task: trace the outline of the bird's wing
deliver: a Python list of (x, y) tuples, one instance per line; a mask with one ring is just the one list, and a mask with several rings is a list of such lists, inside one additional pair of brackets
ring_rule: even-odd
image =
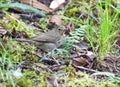
[(17, 38), (14, 40), (22, 42), (26, 42), (34, 44), (36, 42), (32, 40), (27, 38), (28, 39), (22, 38)]
[(48, 42), (49, 44), (49, 42), (53, 43), (60, 39), (60, 35), (57, 33), (52, 32), (52, 34), (49, 32), (41, 34), (40, 34), (30, 39), (34, 40), (32, 41), (44, 42)]
[(57, 37), (52, 35), (42, 35), (38, 36), (31, 38), (33, 41), (42, 42), (53, 42), (54, 43), (57, 39)]

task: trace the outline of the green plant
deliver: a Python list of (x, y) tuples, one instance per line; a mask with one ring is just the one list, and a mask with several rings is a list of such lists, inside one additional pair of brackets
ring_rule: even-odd
[(32, 79), (27, 79), (30, 78), (38, 76), (33, 72), (25, 70), (24, 69), (24, 73), (23, 77), (22, 77), (18, 79), (14, 79), (16, 86), (25, 87), (32, 87)]
[[(75, 76), (77, 77), (67, 82), (67, 86), (65, 87), (119, 87), (119, 85), (112, 83), (114, 82), (109, 81), (105, 81), (103, 80), (99, 81), (95, 81), (95, 80), (91, 78), (90, 79), (88, 75), (78, 72), (77, 71)], [(108, 73), (109, 75), (111, 74), (109, 73)]]
[(95, 73), (94, 73), (90, 76), (96, 76), (103, 75), (109, 77), (111, 81), (118, 83), (120, 83), (120, 78), (115, 76), (115, 74), (107, 72), (97, 72)]
[(47, 29), (47, 17), (43, 17), (45, 18), (41, 18), (39, 21), (39, 23), (42, 29), (45, 29), (42, 31), (46, 31)]
[(8, 81), (9, 82), (11, 83), (13, 87), (15, 87), (15, 84), (12, 76), (12, 72), (14, 69), (10, 56), (10, 54), (9, 50), (7, 50), (3, 49), (5, 50), (0, 50), (0, 55), (1, 53), (0, 60), (1, 58), (0, 71), (0, 76), (1, 78), (0, 79), (4, 82)]
[(11, 2), (11, 0), (1, 0), (0, 3), (6, 3)]
[(41, 11), (40, 11), (37, 9), (31, 6), (24, 4), (16, 2), (17, 3), (5, 3), (5, 4), (0, 2), (0, 8), (19, 8), (24, 10), (28, 10), (34, 12), (39, 15), (44, 16), (46, 15)]
[(85, 25), (84, 25), (80, 26), (80, 27), (75, 29), (74, 31), (70, 32), (70, 36), (66, 37), (63, 41), (62, 44), (62, 48), (64, 49), (58, 49), (56, 50), (58, 51), (53, 54), (57, 56), (68, 57), (69, 56), (69, 52), (72, 47), (73, 47), (75, 43), (78, 43), (82, 40), (80, 39), (86, 35), (85, 30), (85, 28), (88, 26)]
[[(116, 32), (113, 26), (117, 20), (118, 18), (119, 11), (114, 10), (117, 8), (114, 7), (113, 9), (112, 3), (111, 5), (111, 0), (107, 0), (103, 1), (100, 0), (100, 3), (99, 1), (95, 8), (99, 9), (99, 18), (100, 24), (98, 26), (94, 26), (93, 23), (94, 22), (89, 22), (88, 20), (88, 25), (87, 23), (88, 27), (87, 33), (88, 39), (89, 41), (91, 46), (98, 57), (98, 58), (101, 58), (97, 60), (101, 60), (105, 58), (103, 57), (107, 52), (111, 50), (112, 46), (112, 42), (114, 37), (115, 37)], [(116, 11), (113, 13), (111, 13), (111, 9), (112, 10)], [(94, 9), (94, 8), (89, 9), (91, 10)], [(104, 5), (104, 9), (103, 7)], [(110, 7), (112, 6), (112, 8)]]
[(28, 26), (21, 20), (16, 19), (12, 13), (11, 15), (9, 14), (5, 11), (3, 11), (5, 15), (4, 14), (4, 18), (5, 18), (10, 22), (6, 23), (2, 20), (0, 20), (0, 22), (7, 30), (8, 28), (10, 32), (11, 31), (14, 29), (17, 30), (21, 30), (27, 32), (27, 34), (34, 35), (34, 32), (33, 32), (35, 28), (31, 26)]
[(84, 37), (86, 35), (85, 30), (85, 28), (88, 26), (84, 25), (79, 26), (81, 27), (75, 29), (74, 31), (70, 32), (70, 36), (68, 38), (67, 36), (63, 43), (63, 45), (64, 49), (69, 50), (70, 50), (70, 49), (74, 43), (79, 43), (81, 39), (81, 37)]
[[(100, 14), (100, 34), (99, 38), (100, 36), (99, 47), (100, 51), (99, 49), (100, 55), (101, 56), (103, 56), (104, 52), (105, 54), (107, 50), (106, 49), (108, 49), (108, 51), (109, 51), (111, 47), (109, 46), (111, 46), (111, 42), (112, 38), (110, 37), (114, 32), (114, 28), (112, 26), (114, 23), (116, 19), (116, 15), (119, 15), (117, 13), (113, 14), (112, 18), (109, 11), (110, 11), (110, 9), (109, 5), (111, 4), (110, 0), (109, 1), (107, 0), (105, 2), (105, 10), (103, 15), (102, 11), (103, 13), (103, 9), (101, 9)], [(100, 5), (102, 8), (101, 2)]]
[[(23, 49), (20, 48), (18, 44), (16, 44), (13, 40), (11, 44), (11, 39), (9, 38), (10, 39), (6, 42), (0, 42), (0, 47), (2, 47), (2, 49), (0, 49), (0, 79), (5, 86), (9, 86), (7, 85), (14, 87), (16, 87), (15, 77), (17, 79), (21, 77), (22, 77), (21, 69), (20, 69), (16, 66), (17, 62), (18, 64), (22, 58), (20, 54), (22, 54), (24, 52)], [(14, 48), (18, 49), (16, 50), (16, 52)]]

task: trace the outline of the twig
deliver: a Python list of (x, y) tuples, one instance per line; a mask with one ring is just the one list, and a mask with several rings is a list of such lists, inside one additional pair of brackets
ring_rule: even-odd
[[(73, 65), (77, 68), (83, 70), (89, 71), (95, 73), (101, 72), (102, 71), (92, 70), (94, 69), (89, 69), (85, 67), (81, 66), (77, 66)], [(120, 75), (119, 74), (115, 74), (110, 72), (108, 72), (115, 75), (116, 76), (120, 77)]]
[(76, 68), (88, 71), (93, 72), (94, 73), (99, 72), (101, 72), (96, 70), (85, 68), (87, 67), (79, 66), (75, 66)]

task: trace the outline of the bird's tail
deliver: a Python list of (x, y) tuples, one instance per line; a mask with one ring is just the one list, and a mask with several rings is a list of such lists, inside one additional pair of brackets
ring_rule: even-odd
[(19, 38), (14, 39), (17, 41), (24, 42), (33, 43), (34, 45), (35, 41), (29, 39)]

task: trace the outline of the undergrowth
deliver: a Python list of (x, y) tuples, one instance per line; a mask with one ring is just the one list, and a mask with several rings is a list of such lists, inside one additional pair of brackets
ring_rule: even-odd
[(0, 58), (1, 61), (0, 62), (1, 62), (0, 67), (0, 78), (1, 76), (0, 80), (3, 82), (10, 82), (11, 83), (13, 87), (15, 87), (15, 84), (12, 76), (13, 74), (13, 70), (15, 70), (14, 66), (13, 65), (12, 59), (10, 55), (12, 55), (10, 53), (10, 49), (6, 50), (7, 49), (2, 50), (1, 48), (0, 53), (1, 57)]
[[(112, 50), (114, 39), (116, 34), (116, 30), (119, 28), (112, 27), (116, 25), (114, 25), (118, 20), (118, 16), (120, 12), (118, 7), (113, 6), (113, 4), (112, 0), (100, 0), (95, 2), (91, 0), (92, 1), (83, 1), (75, 0), (67, 6), (66, 6), (65, 10), (61, 12), (62, 15), (66, 15), (62, 17), (64, 18), (62, 19), (68, 20), (76, 25), (82, 26), (82, 24), (86, 24), (87, 28), (85, 29), (86, 33), (88, 42), (89, 40), (90, 46), (91, 46), (93, 51), (96, 55), (97, 56), (97, 60), (99, 61), (103, 60), (106, 54)], [(77, 3), (78, 1), (79, 3), (79, 4)]]
[[(71, 32), (70, 31), (70, 36), (65, 37), (65, 38), (62, 43), (62, 47), (61, 45), (62, 49), (56, 49), (56, 50), (53, 55), (57, 57), (59, 56), (63, 57), (68, 58), (70, 54), (70, 49), (75, 47), (74, 44), (78, 43), (83, 39), (80, 39), (86, 35), (85, 28), (88, 26), (85, 25), (81, 25), (83, 26), (79, 26), (78, 28), (75, 28), (75, 30)], [(57, 52), (56, 53), (56, 51), (57, 51)]]
[[(64, 22), (67, 23), (71, 22), (75, 24), (75, 26), (79, 26), (74, 28), (76, 29), (70, 33), (70, 36), (66, 37), (61, 47), (63, 49), (57, 49), (54, 53), (55, 56), (61, 56), (65, 58), (69, 57), (70, 53), (70, 49), (73, 47), (75, 43), (78, 43), (83, 40), (81, 39), (86, 36), (92, 49), (99, 61), (103, 60), (104, 58), (103, 56), (112, 49), (112, 45), (116, 32), (117, 29), (113, 27), (115, 22), (117, 22), (119, 11), (119, 9), (115, 8), (113, 9), (118, 9), (112, 14), (112, 16), (110, 11), (111, 9), (111, 0), (106, 0), (103, 2), (96, 3), (97, 5), (92, 7), (91, 5), (90, 9), (83, 7), (85, 6), (79, 7), (83, 4), (81, 3), (76, 5), (75, 9), (74, 7), (74, 2), (73, 4), (70, 8), (68, 12), (63, 11), (62, 10), (60, 14), (62, 14), (62, 19), (66, 21)], [(23, 75), (22, 78), (16, 78), (13, 74), (17, 69), (17, 67), (15, 67), (18, 63), (22, 61), (23, 55), (25, 50), (20, 47), (16, 41), (10, 42), (12, 41), (9, 37), (9, 41), (8, 39), (9, 44), (5, 45), (3, 42), (4, 46), (1, 43), (2, 49), (0, 49), (0, 76), (1, 76), (0, 80), (1, 82), (5, 82), (6, 85), (15, 87), (16, 85), (24, 87), (32, 87), (34, 83), (36, 86), (35, 81), (36, 81), (38, 86), (41, 87), (46, 87), (49, 82), (47, 82), (47, 76), (49, 76), (48, 71), (47, 72), (41, 69), (40, 74), (37, 74), (33, 71), (23, 71)], [(56, 72), (50, 73), (57, 78), (63, 77), (62, 78), (65, 82), (64, 81), (63, 87), (64, 87), (64, 85), (67, 87), (84, 87), (88, 86), (93, 87), (120, 87), (112, 82), (102, 80), (101, 82), (90, 79), (87, 75), (83, 75), (83, 73), (71, 73), (72, 69), (71, 71), (72, 66), (67, 66), (67, 69), (65, 66), (64, 71), (65, 69), (65, 75), (61, 76), (56, 75)], [(32, 26), (28, 27), (24, 22), (23, 24), (22, 20), (17, 20), (17, 19), (12, 16), (14, 16), (13, 14), (9, 14), (5, 11), (4, 10), (5, 15), (4, 17), (8, 19), (10, 23), (6, 24), (5, 25), (4, 21), (0, 20), (0, 23), (7, 29), (12, 31), (13, 29), (26, 31), (28, 35), (33, 36), (34, 36), (34, 30)], [(39, 11), (32, 8), (23, 4), (15, 3), (8, 3), (6, 4), (0, 3), (0, 7), (5, 8), (11, 8), (15, 7), (20, 8), (25, 10), (29, 8), (30, 10), (43, 16), (45, 16), (44, 14)], [(96, 18), (92, 18), (95, 17), (90, 15), (91, 11), (96, 8), (101, 12), (97, 13), (99, 14), (99, 22), (97, 25), (96, 21)], [(85, 9), (83, 10), (87, 9), (88, 10), (84, 12), (88, 15), (82, 16), (84, 15), (81, 15), (79, 20), (76, 14), (80, 8), (80, 10)], [(46, 28), (47, 27), (43, 25), (45, 24), (47, 19), (42, 18), (39, 22), (44, 24), (41, 24), (44, 29), (44, 27)], [(30, 46), (30, 48), (28, 45), (27, 49), (34, 51), (34, 47)], [(114, 80), (120, 82), (119, 78), (113, 77)], [(67, 14), (64, 17), (64, 13), (69, 13)], [(74, 17), (69, 18), (72, 14), (73, 16)], [(85, 21), (81, 19), (85, 17)], [(86, 5), (85, 3), (84, 1), (84, 5)], [(7, 84), (7, 82), (9, 83), (11, 84)], [(104, 9), (103, 7), (104, 4)]]

